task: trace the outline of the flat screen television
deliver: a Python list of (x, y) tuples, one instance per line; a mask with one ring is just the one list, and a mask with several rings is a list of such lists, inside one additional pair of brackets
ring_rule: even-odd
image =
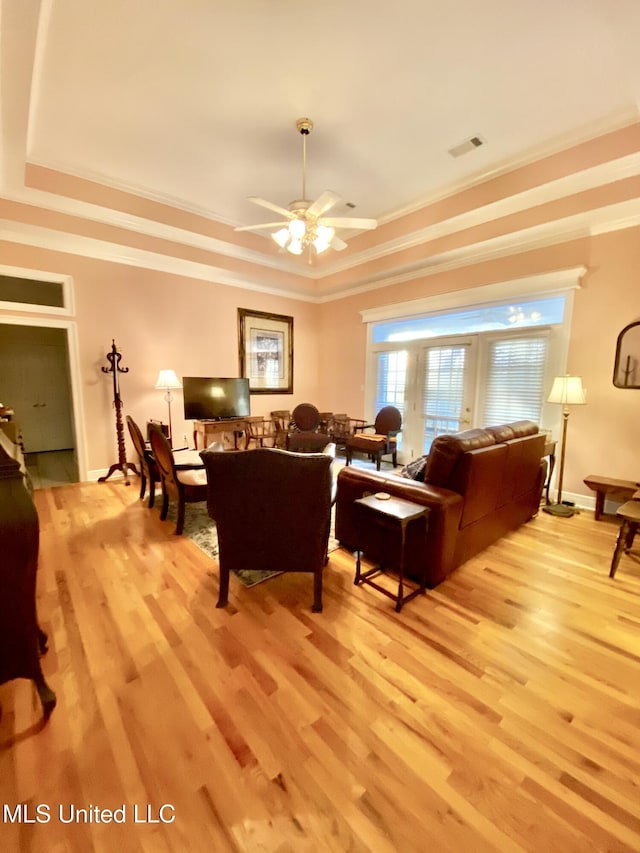
[(198, 377), (183, 377), (184, 414), (186, 420), (218, 420), (229, 418), (245, 417), (250, 415), (250, 391), (248, 378), (220, 378)]

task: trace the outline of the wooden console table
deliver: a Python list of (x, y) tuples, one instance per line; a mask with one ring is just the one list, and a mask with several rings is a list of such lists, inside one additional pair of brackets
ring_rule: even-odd
[(209, 446), (212, 441), (216, 440), (224, 442), (224, 438), (225, 434), (233, 434), (233, 445), (234, 449), (238, 450), (238, 438), (247, 431), (247, 418), (230, 418), (218, 420), (198, 420), (194, 421), (194, 429), (193, 433), (194, 445), (196, 449), (203, 449)]

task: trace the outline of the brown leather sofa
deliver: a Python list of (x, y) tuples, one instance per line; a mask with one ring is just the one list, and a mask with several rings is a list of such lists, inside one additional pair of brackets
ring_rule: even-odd
[(386, 530), (371, 520), (354, 501), (368, 493), (384, 492), (431, 508), (426, 534), (422, 525), (408, 525), (405, 572), (416, 580), (425, 571), (427, 586), (434, 587), (457, 567), (538, 512), (547, 468), (544, 457), (545, 437), (534, 422), (520, 421), (509, 424), (438, 436), (433, 443), (422, 472), (424, 480), (412, 480), (398, 474), (344, 467), (338, 475), (336, 506), (336, 536), (346, 548), (362, 550), (373, 561), (394, 564), (398, 554), (399, 532), (391, 528)]

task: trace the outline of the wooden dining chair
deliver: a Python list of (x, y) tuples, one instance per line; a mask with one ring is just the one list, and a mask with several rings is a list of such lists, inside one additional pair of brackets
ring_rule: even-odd
[(252, 444), (256, 447), (273, 447), (275, 442), (275, 436), (272, 422), (261, 417), (248, 417), (246, 420), (246, 436), (245, 449), (249, 449)]
[(141, 482), (140, 495), (140, 499), (144, 498), (147, 485), (149, 489), (148, 508), (154, 507), (156, 484), (160, 483), (160, 475), (156, 463), (150, 450), (146, 448), (145, 442), (141, 431), (136, 422), (127, 414), (126, 420), (130, 435), (139, 460)]
[[(397, 436), (401, 430), (402, 422), (402, 416), (399, 410), (392, 406), (385, 406), (378, 412), (374, 424), (364, 425), (356, 429), (353, 436), (347, 438), (345, 445), (346, 453), (346, 466), (350, 465), (354, 451), (365, 452), (376, 465), (376, 469), (380, 471), (381, 458), (385, 455), (391, 455), (393, 467), (397, 467)], [(367, 432), (370, 428), (374, 432)]]
[(170, 498), (176, 501), (178, 506), (176, 528), (175, 533), (180, 536), (184, 530), (185, 510), (186, 503), (207, 501), (207, 476), (204, 468), (176, 469), (173, 453), (167, 438), (158, 426), (152, 425), (149, 430), (152, 453), (158, 469), (162, 485), (162, 505), (160, 517), (163, 521), (167, 517)]
[(275, 410), (270, 412), (272, 423), (272, 429), (274, 437), (274, 447), (278, 447), (282, 449), (286, 449), (286, 443), (291, 421), (291, 412), (288, 410)]

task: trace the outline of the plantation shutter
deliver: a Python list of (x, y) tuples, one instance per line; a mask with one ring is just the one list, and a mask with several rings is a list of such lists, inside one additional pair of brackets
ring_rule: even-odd
[(547, 344), (546, 334), (527, 337), (520, 337), (493, 341), (489, 347), (489, 357), (483, 407), (485, 425), (497, 425), (517, 420), (526, 419), (540, 423), (542, 412)]

